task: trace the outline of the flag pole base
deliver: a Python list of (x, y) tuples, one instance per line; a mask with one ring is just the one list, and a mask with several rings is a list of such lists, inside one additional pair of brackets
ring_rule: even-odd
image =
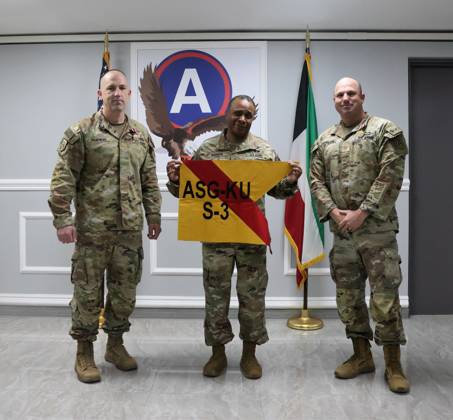
[(292, 318), (288, 320), (287, 325), (290, 328), (300, 330), (315, 330), (323, 328), (324, 325), (322, 320), (315, 318), (310, 318), (308, 309), (303, 309), (300, 317)]

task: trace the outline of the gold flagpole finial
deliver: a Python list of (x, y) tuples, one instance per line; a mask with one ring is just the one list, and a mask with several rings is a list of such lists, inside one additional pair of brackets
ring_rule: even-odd
[(106, 30), (104, 37), (104, 51), (106, 51), (106, 53), (109, 49), (109, 44), (108, 33)]
[(311, 38), (310, 35), (309, 27), (307, 24), (306, 35), (305, 39), (306, 41), (306, 50), (307, 52), (310, 51)]
[(104, 37), (104, 48), (103, 57), (107, 66), (108, 71), (111, 68), (110, 61), (109, 42), (108, 33), (106, 30)]

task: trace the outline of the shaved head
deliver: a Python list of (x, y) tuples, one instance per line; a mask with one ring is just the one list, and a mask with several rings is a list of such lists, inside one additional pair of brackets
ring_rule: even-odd
[(124, 78), (126, 81), (127, 84), (127, 77), (124, 72), (118, 69), (110, 69), (101, 77), (100, 82), (101, 85), (106, 83), (106, 80), (110, 80), (113, 75), (116, 74), (121, 74)]
[(361, 84), (356, 80), (350, 77), (343, 77), (336, 83), (334, 93), (334, 98), (335, 107), (340, 116), (343, 123), (347, 126), (353, 126), (359, 123), (363, 119), (366, 114), (363, 109), (363, 104), (366, 96), (363, 94)]
[(355, 85), (358, 93), (361, 94), (362, 94), (362, 87), (359, 81), (350, 77), (343, 77), (336, 83), (335, 87), (335, 91), (337, 90), (337, 86), (340, 86), (344, 84), (351, 84)]
[(100, 87), (98, 90), (98, 97), (103, 100), (102, 114), (111, 122), (115, 124), (122, 123), (125, 118), (125, 110), (130, 98), (131, 92), (127, 78), (123, 72), (116, 69), (112, 69), (104, 74), (100, 82)]

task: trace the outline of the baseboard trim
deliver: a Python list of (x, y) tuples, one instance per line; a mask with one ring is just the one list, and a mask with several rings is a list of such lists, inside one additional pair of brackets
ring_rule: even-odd
[[(68, 306), (72, 295), (54, 294), (12, 294), (4, 293), (0, 295), (0, 306), (22, 306), (45, 307), (61, 307)], [(205, 302), (203, 296), (163, 296), (141, 295), (137, 296), (136, 307), (141, 308), (164, 309), (164, 308), (175, 309), (197, 309), (204, 308)], [(266, 309), (300, 309), (302, 306), (302, 296), (298, 297), (266, 297)], [(336, 301), (335, 297), (308, 297), (308, 307), (312, 309), (336, 309)], [(400, 296), (400, 300), (402, 308), (409, 308), (409, 300), (408, 296)], [(239, 307), (237, 297), (232, 297), (230, 307), (235, 309)], [(367, 296), (367, 304), (370, 300)]]

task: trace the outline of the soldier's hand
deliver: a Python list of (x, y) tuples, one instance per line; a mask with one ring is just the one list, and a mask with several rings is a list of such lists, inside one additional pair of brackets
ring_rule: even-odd
[(359, 209), (355, 210), (341, 210), (345, 214), (343, 218), (339, 223), (339, 227), (342, 232), (353, 232), (360, 228), (363, 223), (368, 216), (368, 212)]
[(287, 162), (291, 165), (292, 169), (291, 171), (286, 178), (288, 182), (292, 183), (296, 183), (301, 175), (302, 175), (302, 169), (299, 163), (300, 162), (292, 161)]
[(179, 183), (180, 170), (181, 162), (176, 160), (170, 160), (167, 164), (167, 175), (170, 181), (174, 183)]
[(148, 233), (147, 235), (150, 240), (152, 239), (156, 239), (159, 237), (161, 230), (161, 226), (158, 224), (150, 224), (148, 227)]
[(68, 226), (66, 226), (62, 228), (57, 229), (57, 236), (60, 242), (65, 243), (63, 244), (77, 242), (77, 235), (76, 228), (72, 225)]
[(337, 208), (333, 208), (329, 213), (329, 216), (334, 220), (337, 225), (340, 225), (341, 222), (346, 215), (346, 212)]

